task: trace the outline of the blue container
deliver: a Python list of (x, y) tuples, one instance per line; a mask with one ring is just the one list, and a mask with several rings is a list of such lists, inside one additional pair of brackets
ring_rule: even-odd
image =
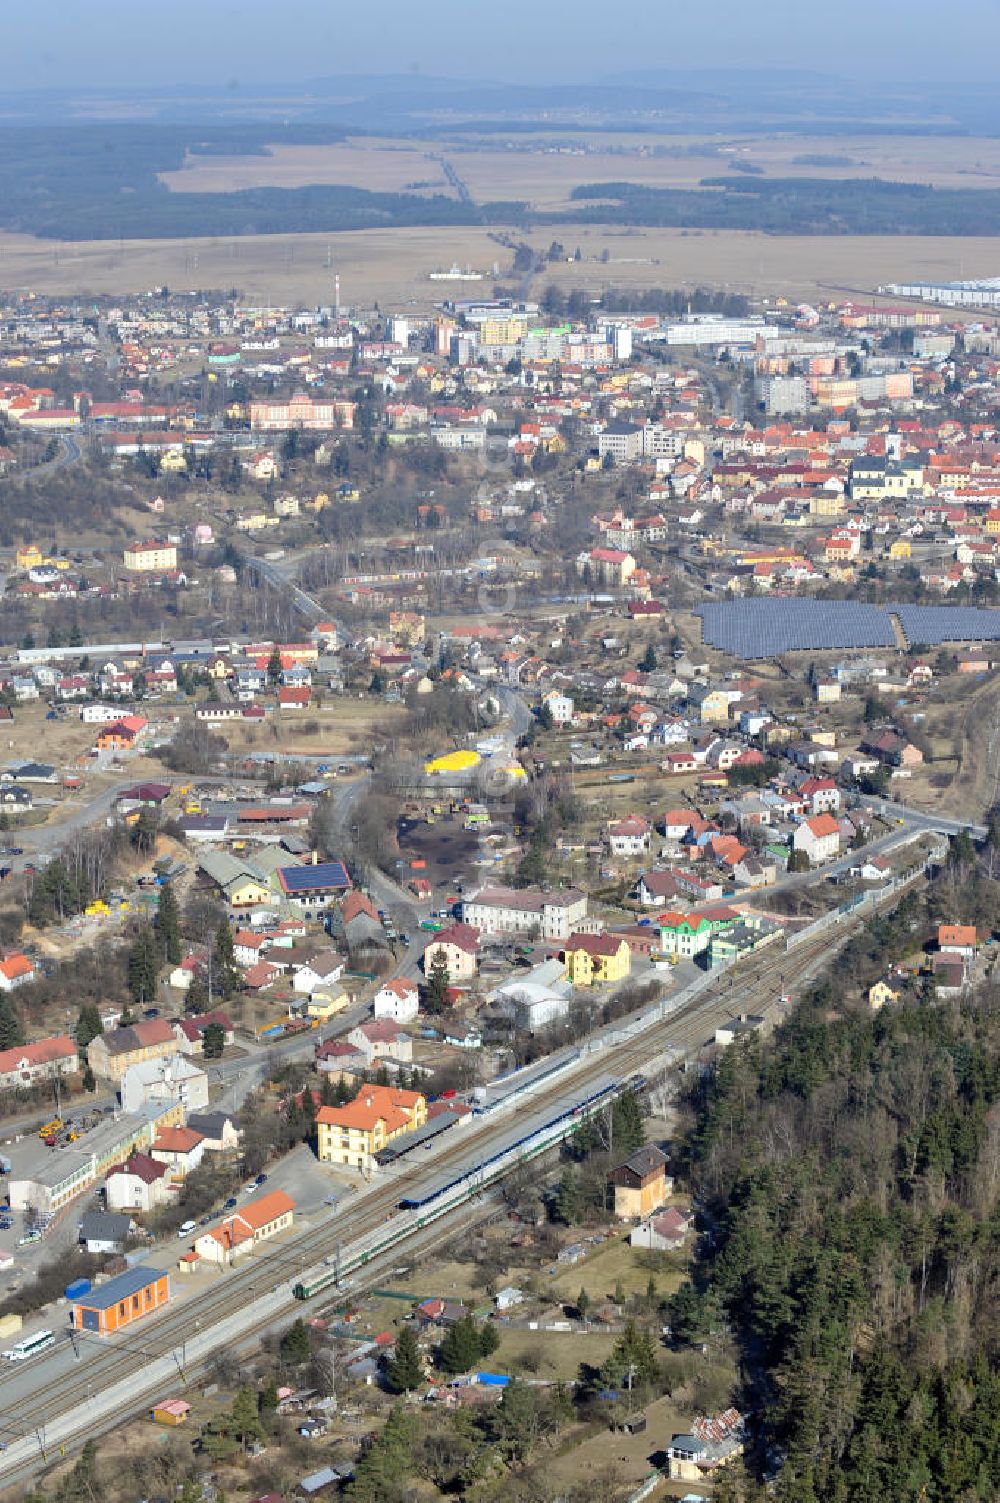
[(73, 1301), (78, 1300), (90, 1293), (92, 1288), (91, 1281), (87, 1279), (79, 1279), (69, 1284), (65, 1289), (65, 1295), (68, 1300)]
[(489, 1386), (504, 1387), (508, 1386), (511, 1380), (509, 1376), (484, 1372), (480, 1372), (476, 1374), (476, 1379), (478, 1383), (484, 1386)]

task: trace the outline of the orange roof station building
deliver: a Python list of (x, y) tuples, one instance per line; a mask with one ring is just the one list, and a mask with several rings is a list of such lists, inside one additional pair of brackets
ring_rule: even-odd
[(103, 1336), (111, 1335), (144, 1318), (168, 1303), (171, 1295), (169, 1274), (165, 1271), (138, 1266), (94, 1289), (72, 1305), (72, 1325), (77, 1330), (91, 1332)]
[(421, 1093), (378, 1085), (365, 1085), (353, 1101), (342, 1107), (321, 1107), (316, 1115), (318, 1139), (318, 1156), (321, 1162), (333, 1163), (361, 1170), (364, 1174), (371, 1174), (375, 1167), (375, 1155), (393, 1139), (424, 1124), (427, 1119), (427, 1100)]
[[(284, 1190), (275, 1190), (254, 1200), (196, 1239), (193, 1250), (196, 1257), (222, 1266), (249, 1252), (260, 1242), (292, 1226), (296, 1203)], [(182, 1260), (182, 1271), (190, 1271), (190, 1260), (186, 1258)]]

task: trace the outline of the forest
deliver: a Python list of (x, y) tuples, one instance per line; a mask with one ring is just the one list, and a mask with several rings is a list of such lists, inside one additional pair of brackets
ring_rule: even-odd
[[(707, 1331), (731, 1328), (740, 1347), (746, 1407), (755, 1417), (758, 1448), (749, 1471), (771, 1479), (779, 1503), (994, 1500), (1000, 1486), (1000, 985), (988, 979), (956, 999), (934, 1000), (931, 987), (909, 986), (900, 1002), (873, 1014), (858, 993), (945, 917), (969, 916), (988, 937), (998, 914), (999, 885), (992, 876), (994, 839), (978, 854), (964, 836), (926, 899), (912, 898), (872, 926), (839, 961), (836, 975), (815, 987), (771, 1041), (731, 1050), (691, 1091), (686, 1166), (704, 1207), (705, 1229), (692, 1283), (675, 1302), (674, 1336), (695, 1342)], [(732, 1497), (757, 1497), (756, 1485), (726, 1483)]]
[(475, 202), (463, 196), (372, 191), (360, 186), (316, 184), (297, 188), (253, 188), (230, 192), (190, 193), (169, 191), (158, 175), (179, 169), (188, 155), (263, 155), (271, 145), (328, 144), (350, 134), (343, 126), (302, 123), (229, 125), (79, 124), (72, 126), (6, 126), (0, 133), (0, 226), (53, 239), (100, 239), (262, 234), (428, 225), (621, 223), (646, 226), (743, 229), (779, 234), (920, 234), (987, 235), (1000, 233), (1000, 190), (939, 187), (876, 179), (769, 178), (754, 172), (707, 178), (692, 189), (646, 187), (624, 181), (577, 185), (570, 210), (535, 213), (522, 201)]
[(615, 205), (613, 217), (631, 225), (746, 230), (775, 234), (832, 235), (993, 235), (1000, 232), (1000, 191), (989, 189), (942, 189), (916, 183), (869, 179), (768, 178), (752, 175), (705, 178), (696, 189), (657, 189), (625, 182), (579, 185), (570, 195), (579, 205), (569, 217), (591, 223), (608, 222), (609, 202)]
[(180, 169), (187, 154), (264, 154), (268, 144), (323, 144), (341, 139), (346, 132), (333, 126), (107, 126), (8, 127), (0, 131), (0, 224), (10, 230), (57, 239), (157, 238), (190, 235), (234, 235), (415, 225), (478, 224), (487, 219), (518, 219), (519, 205), (477, 205), (446, 196), (369, 191), (360, 187), (317, 185), (294, 189), (251, 189), (230, 193), (174, 193), (161, 183), (157, 174)]

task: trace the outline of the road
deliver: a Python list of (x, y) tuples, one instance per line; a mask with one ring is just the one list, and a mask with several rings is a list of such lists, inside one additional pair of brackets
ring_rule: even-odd
[(954, 835), (966, 831), (976, 840), (984, 840), (989, 833), (986, 826), (955, 820), (939, 815), (916, 810), (904, 804), (880, 797), (863, 797), (861, 803), (888, 818), (899, 818), (910, 829)]
[(68, 799), (54, 806), (53, 811), (58, 822), (27, 828), (16, 833), (17, 842), (27, 855), (49, 855), (65, 845), (69, 837), (96, 823), (110, 813), (116, 799), (123, 790), (135, 784), (135, 776), (127, 779), (120, 779), (80, 803), (75, 803)]
[(80, 461), (82, 457), (82, 447), (77, 438), (69, 434), (58, 436), (59, 451), (52, 459), (17, 474), (11, 478), (17, 480), (29, 480), (33, 481), (69, 467)]
[[(516, 1130), (525, 1133), (552, 1115), (553, 1092), (541, 1086), (536, 1095), (510, 1112), (476, 1118), (449, 1133), (419, 1160), (385, 1173), (341, 1202), (336, 1211), (263, 1249), (198, 1292), (178, 1292), (171, 1306), (134, 1335), (105, 1342), (84, 1341), (77, 1358), (65, 1339), (55, 1350), (0, 1375), (0, 1435), (10, 1443), (7, 1459), (9, 1480), (21, 1480), (42, 1465), (55, 1444), (72, 1444), (101, 1425), (144, 1407), (169, 1382), (183, 1376), (188, 1342), (205, 1352), (252, 1336), (268, 1320), (292, 1314), (292, 1283), (335, 1251), (345, 1259), (376, 1241), (382, 1246), (387, 1240), (411, 1253), (424, 1221), (397, 1209), (403, 1183), (408, 1196), (426, 1192), (441, 1180), (476, 1171)], [(612, 1073), (618, 1080), (653, 1069), (656, 1059), (674, 1060), (700, 1050), (718, 1027), (738, 1012), (759, 1011), (782, 991), (812, 975), (870, 914), (870, 908), (779, 957), (772, 947), (721, 976), (703, 975), (685, 997), (671, 998), (631, 1020), (620, 1020), (590, 1041), (562, 1078), (558, 1095), (581, 1101)], [(462, 1213), (464, 1206), (441, 1217), (442, 1228)], [(354, 1281), (355, 1290), (370, 1282), (360, 1271)]]
[(295, 610), (310, 626), (314, 625), (327, 614), (319, 603), (293, 580), (289, 578), (286, 571), (292, 564), (292, 560), (284, 560), (285, 569), (280, 568), (278, 561), (267, 560), (243, 551), (240, 556), (245, 566), (254, 572), (277, 592), (286, 597)]

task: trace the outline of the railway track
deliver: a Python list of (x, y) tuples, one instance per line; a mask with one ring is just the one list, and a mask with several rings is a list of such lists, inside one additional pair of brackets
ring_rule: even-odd
[[(499, 1111), (445, 1137), (438, 1151), (415, 1172), (413, 1164), (368, 1188), (352, 1205), (277, 1243), (270, 1243), (231, 1270), (220, 1273), (217, 1284), (189, 1298), (181, 1298), (147, 1324), (95, 1351), (98, 1338), (79, 1337), (79, 1364), (53, 1375), (52, 1355), (0, 1375), (0, 1437), (12, 1447), (35, 1436), (39, 1449), (34, 1468), (45, 1464), (43, 1439), (46, 1430), (59, 1426), (59, 1443), (70, 1444), (93, 1432), (92, 1399), (128, 1379), (132, 1385), (127, 1404), (113, 1417), (116, 1423), (144, 1405), (150, 1393), (149, 1376), (165, 1358), (176, 1368), (176, 1382), (186, 1379), (187, 1344), (206, 1341), (214, 1329), (241, 1317), (239, 1332), (226, 1343), (250, 1340), (298, 1305), (291, 1288), (312, 1268), (380, 1231), (399, 1215), (399, 1237), (388, 1246), (382, 1237), (378, 1264), (422, 1243), (425, 1230), (433, 1243), (455, 1226), (452, 1213), (430, 1228), (419, 1228), (398, 1208), (403, 1174), (408, 1194), (441, 1177), (451, 1164), (469, 1157), (470, 1145), (478, 1141), (486, 1158), (492, 1138), (510, 1125), (512, 1112)], [(605, 1032), (614, 1042), (586, 1053), (564, 1082), (583, 1094), (591, 1082), (612, 1070), (620, 1080), (647, 1068), (650, 1060), (663, 1053), (688, 1054), (703, 1047), (722, 1023), (759, 1008), (810, 973), (852, 933), (857, 924), (846, 919), (843, 926), (789, 952), (770, 947), (726, 972), (680, 1006), (628, 1037), (629, 1020), (621, 1020)], [(375, 1276), (375, 1262), (354, 1281), (353, 1295)]]

